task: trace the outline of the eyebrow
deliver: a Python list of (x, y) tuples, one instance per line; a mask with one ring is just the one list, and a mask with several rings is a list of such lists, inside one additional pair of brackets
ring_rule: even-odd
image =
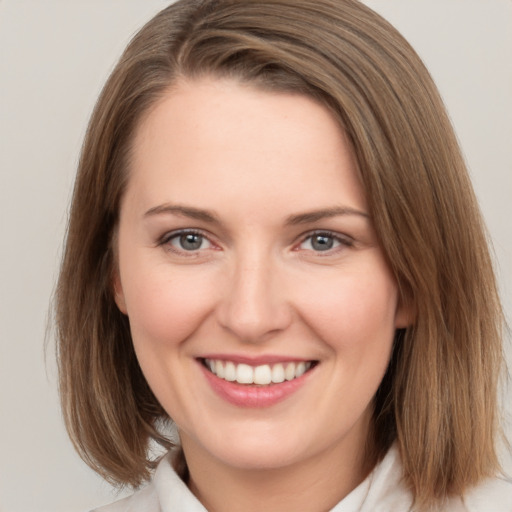
[(214, 213), (210, 211), (182, 205), (175, 205), (166, 203), (152, 208), (145, 212), (144, 217), (149, 217), (161, 214), (172, 214), (186, 217), (210, 223), (220, 224), (220, 221)]
[(354, 215), (363, 217), (368, 220), (371, 217), (366, 213), (357, 209), (349, 207), (333, 207), (331, 208), (322, 209), (289, 216), (287, 219), (286, 224), (291, 225), (297, 225), (311, 223), (327, 218), (337, 217), (335, 216)]
[[(214, 224), (221, 224), (217, 215), (208, 210), (188, 206), (165, 203), (151, 208), (145, 212), (144, 217), (149, 217), (162, 214), (170, 214), (182, 216), (201, 221)], [(331, 207), (288, 216), (285, 223), (287, 225), (298, 225), (312, 223), (326, 218), (330, 218), (338, 216), (353, 215), (362, 217), (366, 219), (371, 218), (368, 214), (360, 210), (349, 207)]]

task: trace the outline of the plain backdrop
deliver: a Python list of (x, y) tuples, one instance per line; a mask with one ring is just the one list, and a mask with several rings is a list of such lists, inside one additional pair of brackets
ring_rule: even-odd
[[(0, 0), (0, 455), (0, 512), (80, 512), (115, 499), (114, 491), (80, 461), (67, 438), (58, 406), (53, 342), (50, 338), (45, 362), (44, 342), (49, 303), (58, 269), (68, 205), (81, 142), (92, 107), (106, 77), (131, 36), (151, 16), (170, 2), (161, 0)], [(460, 139), (495, 249), (501, 292), (509, 320), (512, 316), (512, 0), (366, 0), (368, 4), (387, 18), (408, 38), (428, 66), (441, 91)], [(504, 398), (509, 411), (511, 393)]]

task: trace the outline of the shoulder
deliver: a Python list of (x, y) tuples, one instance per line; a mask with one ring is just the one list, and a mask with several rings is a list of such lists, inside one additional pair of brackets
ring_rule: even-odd
[[(364, 512), (409, 512), (414, 509), (414, 497), (404, 484), (402, 476), (402, 464), (397, 446), (393, 446), (385, 457), (368, 478), (366, 496), (360, 508), (340, 508), (339, 512), (347, 510), (360, 510)], [(451, 498), (439, 509), (445, 512), (512, 512), (512, 480), (499, 477), (487, 479), (469, 490), (463, 498)]]
[(153, 481), (148, 486), (136, 492), (132, 495), (108, 505), (103, 506), (95, 509), (90, 512), (160, 512), (160, 508), (158, 496)]
[(172, 465), (172, 454), (169, 453), (161, 459), (150, 483), (144, 488), (134, 493), (133, 495), (111, 504), (96, 509), (90, 512), (178, 512), (182, 511), (193, 512), (208, 512), (191, 492), (186, 485), (175, 472)]
[(469, 491), (464, 498), (465, 511), (469, 512), (512, 512), (512, 480), (496, 477), (497, 478), (488, 479)]

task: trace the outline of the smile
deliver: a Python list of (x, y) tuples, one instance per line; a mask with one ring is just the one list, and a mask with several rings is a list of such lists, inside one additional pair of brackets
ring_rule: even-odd
[(208, 370), (219, 378), (229, 382), (235, 382), (239, 384), (254, 385), (264, 386), (274, 384), (279, 384), (287, 381), (291, 381), (300, 377), (305, 373), (312, 368), (315, 362), (311, 361), (289, 362), (252, 366), (247, 364), (213, 359), (203, 359), (203, 364)]

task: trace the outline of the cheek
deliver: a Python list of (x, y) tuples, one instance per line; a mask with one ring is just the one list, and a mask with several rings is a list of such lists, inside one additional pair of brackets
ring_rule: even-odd
[(372, 274), (363, 272), (350, 275), (341, 274), (325, 281), (313, 281), (309, 283), (307, 296), (303, 297), (302, 315), (310, 326), (335, 350), (342, 349), (350, 352), (359, 353), (382, 348), (387, 354), (388, 346), (394, 337), (397, 300), (397, 292), (393, 280), (385, 273)]
[(201, 323), (203, 318), (207, 316), (215, 300), (215, 289), (212, 282), (205, 276), (197, 276), (187, 273), (174, 272), (171, 276), (168, 268), (163, 267), (155, 271), (131, 275), (129, 286), (125, 288), (127, 308), (134, 344), (137, 349), (150, 343), (153, 348), (159, 347), (163, 349), (169, 346), (178, 345), (192, 334)]
[(205, 276), (200, 279), (174, 271), (170, 277), (167, 267), (163, 266), (156, 271), (132, 273), (128, 285), (125, 289), (128, 314), (133, 343), (139, 364), (151, 389), (163, 407), (178, 425), (187, 423), (184, 414), (191, 402), (187, 389), (179, 384), (187, 381), (190, 362), (190, 348), (186, 341), (192, 337), (210, 311), (214, 300), (214, 288)]

